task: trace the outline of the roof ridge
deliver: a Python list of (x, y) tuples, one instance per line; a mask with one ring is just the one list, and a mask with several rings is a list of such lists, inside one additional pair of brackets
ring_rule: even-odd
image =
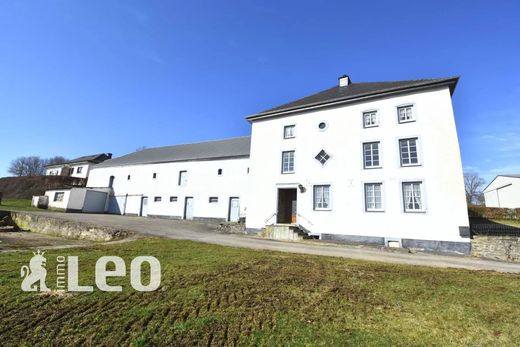
[(219, 139), (215, 140), (200, 141), (196, 142), (184, 143), (169, 145), (154, 147), (145, 148), (139, 151), (144, 151), (157, 149), (164, 148), (179, 146), (185, 146), (201, 144), (205, 144), (213, 142), (220, 142), (224, 141), (242, 139), (251, 138), (250, 134), (249, 136), (240, 136), (236, 137)]

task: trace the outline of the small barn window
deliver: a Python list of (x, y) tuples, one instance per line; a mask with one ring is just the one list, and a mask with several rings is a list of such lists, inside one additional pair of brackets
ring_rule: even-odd
[(154, 196), (154, 202), (161, 202), (162, 198), (160, 196), (156, 196), (155, 198)]
[(170, 196), (170, 202), (177, 202), (178, 201), (178, 197), (176, 196)]
[(56, 192), (54, 196), (54, 201), (56, 202), (63, 201), (64, 196), (64, 192)]
[(157, 173), (153, 173), (153, 179), (156, 179), (157, 177)]
[(77, 171), (78, 174), (82, 172), (83, 167), (79, 167), (78, 166)]
[(130, 180), (131, 179), (131, 175), (128, 175), (127, 178), (127, 180)]
[(223, 172), (223, 170), (222, 169), (218, 169), (218, 175), (221, 176)]
[(218, 197), (210, 197), (209, 199), (209, 203), (218, 203)]

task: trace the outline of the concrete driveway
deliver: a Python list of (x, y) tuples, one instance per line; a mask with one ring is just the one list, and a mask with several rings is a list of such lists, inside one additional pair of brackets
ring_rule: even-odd
[(218, 226), (214, 224), (187, 221), (111, 215), (40, 212), (28, 212), (26, 213), (42, 214), (50, 217), (87, 223), (132, 231), (140, 234), (158, 236), (176, 239), (189, 240), (226, 246), (250, 248), (260, 250), (265, 250), (317, 255), (341, 257), (363, 260), (402, 264), (450, 268), (461, 268), (473, 270), (490, 270), (502, 272), (513, 272), (520, 273), (520, 263), (514, 263), (480, 259), (467, 256), (441, 255), (420, 252), (413, 254), (400, 250), (386, 250), (377, 248), (347, 245), (328, 244), (316, 241), (286, 242), (263, 239), (247, 235), (225, 234), (216, 232)]

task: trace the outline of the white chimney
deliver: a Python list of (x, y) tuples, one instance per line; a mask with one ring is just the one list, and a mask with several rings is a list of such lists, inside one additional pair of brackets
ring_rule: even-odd
[(345, 75), (342, 76), (338, 78), (339, 82), (339, 86), (341, 87), (348, 86), (351, 82), (349, 76)]

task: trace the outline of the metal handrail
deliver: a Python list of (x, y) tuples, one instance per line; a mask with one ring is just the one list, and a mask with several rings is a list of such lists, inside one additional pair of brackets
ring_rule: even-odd
[(270, 220), (274, 217), (278, 215), (277, 214), (276, 212), (272, 214), (271, 214), (268, 218), (264, 220), (264, 223), (267, 225)]

